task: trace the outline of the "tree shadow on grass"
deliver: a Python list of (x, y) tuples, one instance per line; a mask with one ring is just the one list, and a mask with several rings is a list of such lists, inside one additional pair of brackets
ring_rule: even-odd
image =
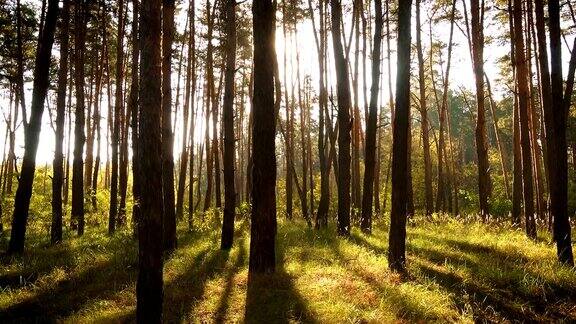
[(229, 301), (232, 293), (234, 282), (234, 278), (240, 269), (245, 265), (246, 259), (246, 251), (244, 239), (243, 238), (234, 244), (239, 247), (239, 251), (236, 260), (232, 266), (232, 267), (227, 270), (226, 279), (226, 285), (224, 291), (220, 297), (219, 304), (216, 313), (215, 323), (225, 323), (226, 313), (229, 307)]
[[(423, 304), (419, 299), (408, 292), (402, 290), (400, 284), (415, 280), (409, 273), (398, 274), (398, 276), (380, 275), (383, 273), (372, 273), (360, 266), (351, 266), (349, 262), (350, 258), (345, 255), (337, 242), (331, 246), (335, 256), (344, 267), (350, 276), (367, 284), (377, 293), (386, 296), (387, 303), (389, 304), (388, 310), (394, 313), (397, 318), (410, 321), (422, 321), (430, 320), (435, 321), (442, 320), (446, 320), (450, 321), (454, 319), (444, 317), (443, 314), (435, 314), (430, 311), (428, 305)], [(361, 236), (352, 234), (347, 240), (364, 247), (377, 254), (384, 254), (386, 250), (381, 247), (374, 245)], [(387, 270), (383, 269), (384, 273)]]
[(248, 274), (248, 279), (244, 320), (245, 323), (290, 323), (294, 322), (307, 323), (318, 323), (312, 311), (309, 309), (306, 301), (296, 288), (294, 284), (294, 278), (284, 269), (284, 257), (286, 247), (281, 242), (277, 242), (276, 255), (277, 261), (276, 272), (272, 274)]
[[(565, 307), (566, 303), (574, 303), (576, 299), (576, 292), (549, 281), (545, 281), (548, 292), (536, 291), (532, 292), (522, 288), (521, 282), (528, 275), (536, 278), (540, 276), (525, 267), (532, 261), (520, 253), (510, 253), (495, 247), (472, 243), (454, 239), (442, 238), (426, 234), (416, 234), (416, 236), (431, 243), (429, 246), (424, 247), (407, 242), (408, 257), (410, 261), (409, 268), (424, 275), (428, 280), (434, 282), (451, 294), (453, 302), (461, 313), (470, 312), (476, 321), (500, 321), (504, 319), (511, 320), (537, 321), (561, 319), (576, 319), (569, 307)], [(386, 254), (386, 249), (375, 245), (359, 235), (352, 235), (350, 241), (377, 254)], [(464, 278), (445, 267), (450, 264), (470, 274), (469, 278)], [(413, 280), (419, 281), (423, 284), (428, 284), (419, 276), (413, 276)], [(448, 246), (454, 249), (435, 249), (434, 246)]]
[(129, 248), (115, 254), (105, 261), (99, 262), (81, 271), (77, 274), (71, 274), (68, 278), (41, 289), (34, 295), (4, 309), (0, 313), (0, 322), (4, 323), (11, 322), (57, 322), (62, 318), (68, 316), (81, 309), (87, 303), (94, 300), (111, 298), (116, 293), (131, 285), (136, 277), (136, 258), (134, 249)]
[[(171, 280), (164, 285), (163, 320), (167, 323), (179, 323), (185, 321), (187, 316), (191, 311), (195, 304), (203, 297), (206, 287), (207, 282), (211, 279), (224, 273), (227, 269), (226, 265), (230, 255), (230, 251), (221, 250), (216, 247), (212, 246), (201, 251), (187, 266), (187, 270)], [(236, 227), (235, 234), (236, 241), (233, 248), (240, 248), (238, 259), (242, 259), (245, 251), (243, 232), (246, 226), (246, 222), (242, 222)], [(237, 261), (234, 266), (228, 271), (228, 279), (232, 281), (234, 273), (241, 267), (243, 261)], [(225, 312), (227, 304), (223, 304), (220, 309)], [(225, 298), (220, 303), (226, 303)], [(230, 290), (232, 284), (230, 281)]]

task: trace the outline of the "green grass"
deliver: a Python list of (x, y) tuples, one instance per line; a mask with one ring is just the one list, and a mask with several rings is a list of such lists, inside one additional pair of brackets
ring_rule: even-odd
[[(193, 233), (179, 229), (179, 248), (164, 264), (164, 318), (166, 323), (183, 322), (298, 322), (317, 323), (415, 321), (452, 322), (495, 321), (576, 321), (576, 271), (556, 265), (554, 250), (545, 235), (537, 242), (528, 241), (523, 232), (503, 225), (446, 220), (432, 222), (420, 220), (410, 222), (407, 241), (408, 259), (408, 276), (400, 276), (387, 270), (387, 224), (379, 223), (371, 237), (354, 230), (349, 240), (337, 237), (333, 228), (320, 232), (309, 230), (303, 222), (291, 222), (280, 220), (277, 241), (277, 274), (248, 278), (247, 266), (249, 252), (248, 221), (238, 221), (235, 245), (230, 252), (219, 251), (219, 232), (209, 227)], [(64, 243), (55, 247), (48, 247), (46, 233), (30, 232), (27, 251), (23, 257), (2, 257), (0, 269), (0, 322), (28, 321), (33, 322), (116, 322), (133, 321), (135, 317), (135, 282), (137, 274), (137, 248), (128, 228), (109, 238), (102, 228), (90, 231), (80, 239), (69, 233)], [(0, 250), (5, 249), (7, 241), (3, 237)]]

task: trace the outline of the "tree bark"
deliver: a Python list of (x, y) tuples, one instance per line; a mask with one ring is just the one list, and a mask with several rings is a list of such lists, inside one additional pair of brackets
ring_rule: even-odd
[(484, 59), (483, 55), (484, 47), (484, 31), (483, 27), (484, 9), (484, 1), (472, 0), (471, 5), (472, 46), (473, 58), (473, 65), (475, 77), (477, 112), (475, 135), (478, 160), (479, 208), (480, 206), (480, 215), (483, 221), (486, 221), (490, 213), (489, 201), (491, 193), (491, 187), (489, 171), (488, 148), (487, 142), (484, 99), (485, 99), (484, 88)]
[(342, 8), (340, 0), (330, 0), (332, 13), (331, 17), (332, 23), (332, 37), (334, 49), (336, 75), (337, 81), (338, 113), (338, 125), (339, 129), (338, 142), (338, 166), (339, 170), (338, 191), (338, 224), (337, 229), (339, 235), (349, 236), (350, 230), (350, 145), (351, 139), (350, 134), (351, 128), (350, 111), (352, 103), (351, 104), (350, 86), (347, 61), (345, 57), (341, 39)]
[(392, 196), (391, 219), (389, 235), (389, 243), (388, 260), (389, 268), (393, 271), (404, 272), (406, 260), (405, 253), (406, 227), (406, 218), (407, 206), (406, 201), (407, 187), (408, 149), (410, 97), (410, 66), (411, 28), (411, 0), (400, 1), (398, 8), (398, 33), (397, 58), (398, 66), (396, 82), (396, 102), (394, 123), (392, 169)]
[(49, 73), (51, 54), (59, 8), (58, 7), (58, 0), (49, 0), (45, 26), (36, 52), (30, 123), (25, 128), (25, 142), (24, 153), (18, 185), (14, 202), (14, 207), (10, 240), (8, 249), (8, 253), (22, 253), (24, 249), (25, 235), (35, 170), (35, 163), (45, 99), (49, 85)]
[(54, 244), (62, 241), (62, 220), (63, 216), (62, 203), (62, 189), (64, 177), (63, 160), (64, 121), (65, 117), (66, 99), (66, 90), (68, 79), (68, 72), (69, 28), (70, 0), (64, 0), (63, 5), (61, 18), (60, 43), (60, 54), (58, 78), (57, 93), (56, 139), (53, 167), (52, 188), (52, 212), (51, 235), (51, 243)]
[(83, 155), (85, 140), (85, 113), (84, 82), (85, 84), (84, 67), (85, 33), (88, 14), (88, 5), (85, 1), (75, 2), (75, 60), (74, 65), (76, 106), (75, 111), (74, 142), (72, 177), (72, 218), (77, 221), (77, 228), (79, 237), (84, 234), (84, 187), (83, 182), (84, 178), (83, 167)]
[(253, 106), (252, 149), (252, 184), (251, 195), (252, 199), (249, 273), (271, 273), (275, 271), (275, 241), (277, 228), (276, 213), (276, 167), (275, 144), (276, 123), (274, 105), (274, 71), (273, 66), (275, 51), (274, 29), (275, 23), (275, 6), (271, 0), (254, 0), (252, 5), (253, 23), (254, 59)]
[(161, 118), (162, 106), (161, 37), (162, 29), (160, 0), (143, 0), (140, 12), (139, 46), (141, 55), (140, 59), (139, 106), (140, 115), (139, 126), (139, 147), (138, 151), (140, 188), (140, 217), (138, 225), (139, 251), (139, 268), (136, 291), (137, 295), (137, 303), (136, 316), (137, 322), (147, 322), (160, 323), (162, 319), (163, 279), (163, 255), (162, 235), (163, 220), (162, 169)]
[(370, 101), (366, 133), (365, 164), (363, 186), (361, 228), (364, 232), (370, 233), (372, 228), (372, 211), (373, 199), (374, 175), (376, 160), (376, 140), (377, 132), (378, 106), (378, 99), (380, 75), (380, 63), (382, 36), (383, 17), (381, 0), (374, 0), (375, 16), (375, 26), (372, 57), (372, 83), (370, 91)]
[(433, 198), (432, 175), (432, 170), (430, 150), (429, 129), (426, 91), (424, 65), (424, 62), (422, 44), (421, 29), (420, 8), (421, 0), (416, 0), (416, 25), (417, 50), (419, 78), (420, 114), (421, 114), (421, 128), (423, 148), (424, 168), (425, 209), (425, 213), (427, 217), (431, 217), (433, 210)]
[(116, 61), (116, 75), (115, 98), (112, 132), (111, 173), (110, 205), (108, 225), (108, 231), (111, 235), (115, 231), (118, 220), (118, 175), (119, 167), (118, 163), (119, 157), (120, 127), (122, 108), (124, 69), (123, 70), (124, 52), (124, 17), (123, 13), (124, 9), (124, 0), (119, 0), (118, 5), (118, 16), (119, 18), (118, 25)]
[(232, 247), (233, 241), (236, 200), (234, 163), (235, 159), (234, 109), (235, 74), (236, 64), (236, 0), (228, 0), (225, 2), (226, 32), (225, 50), (226, 54), (225, 83), (223, 109), (224, 145), (224, 156), (223, 160), (224, 168), (224, 188), (225, 192), (224, 211), (221, 236), (221, 249), (228, 250)]
[(567, 111), (564, 102), (570, 102), (571, 91), (564, 97), (563, 92), (562, 65), (560, 33), (560, 5), (558, 0), (548, 0), (550, 41), (551, 71), (550, 75), (551, 85), (552, 104), (549, 108), (547, 130), (552, 131), (546, 134), (551, 138), (549, 149), (549, 161), (555, 161), (554, 166), (550, 171), (550, 182), (551, 212), (553, 219), (553, 237), (557, 247), (557, 255), (560, 263), (570, 267), (574, 266), (571, 242), (571, 228), (567, 209), (568, 201), (567, 149), (566, 130)]
[(519, 0), (514, 0), (513, 16), (514, 24), (515, 46), (515, 51), (514, 55), (516, 64), (519, 106), (522, 159), (523, 183), (523, 191), (526, 232), (528, 237), (532, 239), (536, 239), (536, 226), (534, 216), (533, 170), (532, 167), (530, 139), (528, 127), (528, 100), (529, 92), (528, 85), (527, 64), (524, 49), (524, 38), (522, 24), (522, 2)]
[(138, 138), (139, 134), (139, 112), (138, 108), (139, 82), (139, 46), (138, 42), (139, 28), (139, 0), (132, 0), (133, 11), (132, 32), (132, 51), (131, 55), (132, 67), (132, 76), (130, 94), (128, 105), (128, 110), (131, 115), (132, 145), (132, 173), (133, 177), (132, 192), (134, 202), (132, 214), (132, 223), (134, 234), (137, 235), (138, 231), (138, 224), (140, 217), (140, 186), (141, 180), (139, 179), (140, 167), (140, 162), (138, 158), (139, 154), (139, 142)]
[[(192, 10), (194, 9), (194, 0), (190, 1), (190, 7), (188, 13), (188, 19), (190, 22), (188, 28), (188, 47), (186, 69), (186, 75), (184, 101), (183, 114), (182, 148), (180, 160), (180, 169), (178, 178), (178, 182), (176, 210), (176, 214), (178, 218), (182, 218), (184, 209), (183, 205), (186, 177), (186, 173), (188, 166), (188, 151), (187, 146), (188, 128), (188, 124), (190, 108), (190, 103), (194, 98), (194, 94), (190, 93), (195, 89), (195, 85), (191, 85), (193, 69), (192, 62), (195, 53), (194, 51), (195, 29), (193, 25), (194, 21), (194, 14)], [(190, 186), (192, 186), (193, 173), (190, 173)], [(189, 137), (193, 140), (193, 135)]]
[(164, 206), (163, 225), (164, 231), (163, 235), (164, 251), (169, 253), (176, 249), (177, 244), (176, 231), (176, 217), (174, 187), (174, 169), (173, 146), (173, 137), (171, 120), (172, 116), (171, 72), (172, 50), (172, 46), (174, 38), (174, 20), (175, 0), (163, 0), (162, 17), (163, 28), (162, 39), (162, 119), (162, 172), (163, 190)]

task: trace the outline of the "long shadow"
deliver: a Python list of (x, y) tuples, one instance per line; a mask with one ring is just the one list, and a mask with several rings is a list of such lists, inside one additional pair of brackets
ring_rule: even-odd
[(506, 291), (501, 291), (497, 292), (494, 288), (481, 286), (473, 280), (464, 280), (459, 276), (453, 273), (440, 271), (428, 265), (422, 263), (418, 265), (421, 272), (440, 285), (444, 289), (452, 294), (452, 300), (460, 311), (465, 312), (468, 308), (468, 303), (471, 304), (472, 315), (474, 320), (483, 322), (488, 321), (501, 321), (504, 319), (514, 321), (518, 320), (525, 321), (536, 322), (545, 320), (545, 317), (541, 317), (537, 314), (529, 307), (514, 298), (513, 293)]
[(225, 323), (225, 318), (229, 305), (229, 300), (232, 293), (233, 286), (234, 282), (234, 277), (240, 269), (245, 264), (246, 258), (246, 251), (244, 239), (242, 239), (237, 241), (236, 246), (238, 246), (239, 250), (236, 260), (230, 269), (228, 269), (226, 276), (226, 285), (223, 293), (220, 297), (219, 305), (217, 309), (216, 314), (215, 323)]
[[(75, 262), (73, 252), (65, 245), (47, 249), (35, 249), (23, 256), (9, 256), (5, 255), (0, 258), (0, 265), (6, 266), (19, 262), (27, 265), (16, 271), (4, 272), (0, 275), (0, 289), (18, 289), (23, 288), (32, 284), (39, 278), (46, 274), (55, 268), (69, 268), (73, 266)], [(31, 258), (36, 258), (42, 260), (51, 260), (50, 262), (46, 261), (42, 262), (36, 262), (36, 265), (31, 265)]]
[(43, 289), (33, 296), (8, 307), (0, 312), (0, 322), (4, 323), (13, 322), (45, 322), (50, 323), (55, 322), (79, 310), (88, 302), (94, 300), (111, 298), (114, 294), (132, 284), (136, 277), (136, 254), (133, 247), (114, 254), (109, 260), (95, 264), (83, 270), (77, 274), (73, 274), (68, 278), (59, 282), (55, 285)]
[[(206, 285), (209, 280), (223, 273), (226, 269), (226, 264), (229, 258), (230, 251), (223, 251), (212, 245), (198, 253), (194, 259), (187, 266), (187, 270), (183, 273), (164, 285), (164, 289), (163, 318), (166, 323), (178, 323), (186, 320), (186, 315), (190, 313), (191, 309), (202, 297), (205, 291)], [(239, 223), (235, 230), (235, 235), (236, 241), (235, 246), (244, 249), (243, 239), (244, 230), (246, 226), (246, 221)], [(246, 253), (241, 250), (240, 253)], [(242, 265), (237, 262), (238, 266)]]
[(229, 255), (228, 251), (222, 251), (218, 249), (209, 247), (205, 249), (196, 256), (188, 266), (188, 268), (185, 272), (173, 279), (164, 286), (164, 321), (170, 323), (178, 323), (183, 321), (189, 312), (192, 305), (203, 296), (207, 281), (224, 271)]
[(286, 247), (281, 242), (277, 242), (276, 257), (277, 259), (276, 272), (272, 274), (249, 274), (244, 317), (244, 323), (290, 323), (294, 322), (309, 323), (317, 323), (313, 313), (308, 307), (306, 301), (298, 291), (294, 285), (292, 276), (284, 269), (284, 257)]
[[(427, 309), (426, 305), (422, 305), (419, 300), (415, 300), (413, 296), (401, 290), (396, 283), (390, 282), (382, 282), (371, 273), (359, 267), (352, 267), (348, 266), (346, 269), (350, 275), (366, 283), (376, 291), (381, 293), (387, 296), (392, 306), (390, 310), (395, 314), (398, 319), (413, 321), (432, 320), (448, 320), (439, 315), (430, 313)], [(364, 238), (356, 234), (352, 234), (347, 240), (370, 250), (378, 254), (384, 254), (386, 250), (381, 247), (375, 245), (369, 242)], [(349, 260), (343, 253), (338, 244), (334, 244), (332, 247), (334, 254), (341, 264), (346, 264)], [(414, 280), (409, 274), (404, 274), (399, 278), (401, 281)]]
[[(101, 242), (86, 241), (82, 241), (72, 248), (67, 242), (57, 246), (47, 248), (35, 247), (22, 256), (16, 257), (4, 257), (3, 262), (7, 264), (39, 259), (32, 267), (27, 267), (16, 272), (7, 274), (0, 277), (3, 284), (2, 288), (11, 286), (16, 289), (21, 289), (46, 275), (55, 267), (63, 268), (70, 276), (54, 285), (49, 284), (44, 288), (39, 288), (37, 293), (25, 299), (0, 310), (0, 323), (19, 322), (57, 322), (70, 315), (82, 309), (87, 303), (99, 300), (112, 298), (118, 292), (134, 284), (137, 277), (137, 267), (138, 257), (136, 241), (131, 240), (130, 235), (119, 234), (105, 240), (104, 246)], [(79, 264), (75, 257), (83, 253), (89, 255), (93, 253), (99, 254), (101, 249), (112, 252), (107, 260), (90, 264), (83, 261)], [(190, 234), (181, 236), (180, 247), (184, 247), (195, 242), (200, 238), (202, 234)], [(110, 318), (113, 322), (127, 322), (136, 319), (133, 311), (120, 317)]]
[[(454, 239), (441, 239), (433, 235), (421, 234), (415, 234), (420, 238), (437, 244), (451, 246), (464, 254), (448, 251), (442, 251), (432, 248), (418, 246), (408, 243), (407, 248), (412, 266), (451, 294), (454, 303), (462, 313), (469, 310), (465, 301), (470, 301), (474, 318), (480, 321), (488, 321), (505, 319), (514, 321), (520, 319), (536, 321), (541, 320), (576, 318), (570, 311), (561, 307), (554, 307), (558, 303), (574, 303), (576, 299), (576, 292), (551, 282), (545, 282), (549, 289), (546, 295), (536, 293), (532, 294), (518, 287), (518, 282), (500, 276), (501, 271), (512, 271), (537, 277), (538, 275), (529, 271), (525, 267), (531, 260), (519, 253), (508, 253), (497, 248), (483, 245), (478, 245)], [(357, 235), (352, 235), (349, 240), (375, 253), (385, 254), (387, 250), (371, 243), (361, 236)], [(437, 267), (444, 267), (448, 263), (471, 273), (471, 278), (476, 278), (480, 280), (467, 280), (453, 273), (440, 271)], [(485, 271), (487, 265), (480, 262), (483, 260), (497, 260), (499, 271)], [(483, 286), (477, 282), (481, 280), (488, 283), (489, 286)], [(415, 276), (415, 280), (419, 281), (422, 279)]]
[(452, 247), (462, 252), (475, 255), (486, 255), (504, 261), (508, 261), (515, 264), (517, 266), (526, 264), (530, 262), (528, 258), (519, 252), (515, 253), (506, 252), (496, 247), (476, 244), (460, 240), (445, 238), (439, 238), (433, 235), (421, 233), (416, 233), (412, 235), (417, 238)]

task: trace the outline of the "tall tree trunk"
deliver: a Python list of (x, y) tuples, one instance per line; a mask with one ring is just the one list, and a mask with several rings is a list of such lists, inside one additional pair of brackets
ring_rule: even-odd
[(547, 129), (552, 131), (546, 134), (551, 138), (549, 149), (549, 161), (555, 161), (554, 166), (550, 171), (550, 181), (551, 211), (553, 219), (553, 237), (557, 247), (557, 254), (559, 262), (568, 266), (573, 266), (574, 264), (571, 242), (571, 231), (567, 207), (568, 198), (567, 156), (566, 129), (567, 110), (565, 102), (570, 102), (572, 89), (567, 88), (567, 95), (563, 95), (562, 63), (560, 33), (560, 5), (558, 0), (548, 0), (550, 41), (551, 69), (550, 77), (551, 85), (552, 105), (549, 107)]
[(77, 221), (77, 225), (78, 235), (83, 235), (84, 231), (84, 187), (83, 182), (84, 178), (83, 167), (83, 155), (85, 139), (85, 121), (84, 82), (85, 84), (84, 67), (85, 33), (88, 14), (88, 4), (84, 1), (80, 1), (75, 3), (75, 60), (74, 65), (76, 106), (75, 115), (73, 163), (72, 174), (72, 218)]
[(158, 243), (162, 241), (163, 213), (163, 196), (158, 194), (158, 190), (163, 186), (162, 177), (161, 109), (162, 105), (161, 36), (162, 29), (160, 0), (143, 0), (140, 12), (139, 35), (140, 58), (139, 107), (140, 116), (139, 123), (138, 151), (140, 188), (140, 218), (138, 222), (139, 254), (139, 268), (136, 291), (137, 295), (137, 303), (136, 316), (138, 322), (152, 322), (159, 323), (162, 319), (163, 282), (163, 245)]
[(422, 46), (421, 28), (420, 8), (421, 0), (416, 0), (416, 33), (419, 80), (419, 96), (421, 120), (421, 128), (423, 148), (424, 168), (424, 180), (425, 202), (425, 213), (427, 217), (431, 217), (433, 210), (433, 199), (432, 176), (432, 169), (430, 151), (429, 129), (427, 105), (425, 77), (423, 51)]
[(221, 249), (227, 250), (231, 248), (233, 243), (234, 225), (236, 201), (234, 164), (235, 156), (234, 112), (235, 71), (236, 67), (236, 0), (227, 0), (225, 3), (226, 30), (225, 53), (226, 58), (224, 100), (223, 105), (224, 148), (224, 183), (225, 197), (224, 214), (222, 226), (221, 241)]
[[(192, 44), (189, 48), (189, 51), (193, 51), (191, 63), (192, 65), (191, 69), (192, 77), (192, 92), (189, 99), (191, 115), (190, 136), (190, 144), (189, 173), (190, 177), (189, 184), (189, 201), (188, 203), (189, 207), (188, 222), (189, 230), (192, 230), (193, 226), (194, 204), (194, 176), (193, 178), (194, 170), (194, 152), (195, 134), (196, 112), (195, 108), (196, 90), (197, 79), (196, 72), (196, 49), (195, 36), (196, 32), (195, 23), (195, 15), (191, 14), (190, 18), (190, 31), (189, 31)], [(195, 0), (190, 1), (190, 14), (195, 12)], [(200, 181), (198, 176), (197, 182), (198, 188)], [(199, 155), (201, 159), (201, 153)]]
[(162, 170), (163, 192), (164, 204), (163, 227), (164, 231), (163, 235), (164, 251), (171, 252), (175, 249), (177, 244), (176, 233), (176, 219), (174, 185), (173, 137), (171, 120), (172, 116), (171, 74), (172, 45), (174, 38), (174, 20), (175, 0), (163, 0), (162, 17), (163, 28), (162, 39), (162, 119)]
[[(436, 212), (441, 211), (447, 211), (449, 206), (449, 189), (448, 165), (446, 157), (445, 131), (448, 105), (448, 96), (449, 74), (451, 66), (451, 62), (453, 43), (453, 36), (455, 12), (455, 1), (453, 1), (451, 15), (451, 23), (448, 47), (448, 57), (446, 73), (443, 84), (444, 88), (442, 94), (442, 100), (441, 105), (439, 108), (439, 123), (438, 150), (438, 184), (437, 193)], [(431, 46), (431, 65), (432, 61), (433, 46)], [(432, 80), (435, 89), (434, 80)], [(450, 136), (449, 131), (447, 136)]]
[[(204, 211), (207, 211), (211, 206), (213, 179), (213, 169), (214, 151), (212, 147), (214, 144), (215, 139), (214, 138), (211, 144), (210, 139), (208, 124), (210, 120), (210, 114), (214, 112), (215, 108), (210, 106), (217, 102), (217, 100), (213, 100), (214, 95), (215, 97), (213, 74), (213, 47), (212, 43), (213, 29), (213, 24), (214, 20), (211, 13), (210, 1), (206, 0), (206, 12), (208, 25), (207, 28), (207, 38), (208, 40), (206, 54), (206, 96), (205, 100), (206, 104), (206, 121), (205, 131), (206, 143), (205, 147), (206, 153), (207, 177), (207, 186), (204, 207)], [(212, 117), (215, 119), (218, 117)]]
[[(188, 125), (190, 106), (190, 101), (194, 99), (194, 94), (191, 95), (191, 90), (193, 91), (195, 85), (191, 85), (193, 69), (192, 62), (194, 54), (194, 43), (195, 37), (194, 33), (195, 29), (193, 25), (194, 19), (193, 5), (194, 0), (191, 0), (187, 19), (190, 21), (188, 29), (188, 47), (186, 69), (186, 75), (184, 101), (183, 114), (182, 148), (180, 160), (180, 169), (178, 178), (178, 182), (176, 210), (176, 214), (178, 218), (182, 218), (184, 209), (183, 206), (184, 194), (186, 178), (186, 173), (188, 166), (188, 152), (187, 147)], [(193, 176), (190, 172), (190, 186), (192, 186), (192, 180)], [(190, 139), (194, 139), (192, 135)]]
[(396, 83), (396, 102), (394, 123), (392, 169), (392, 200), (389, 242), (388, 262), (390, 270), (401, 272), (405, 271), (406, 212), (407, 206), (405, 198), (407, 193), (407, 169), (409, 125), (410, 95), (410, 66), (411, 26), (411, 0), (406, 0), (399, 3), (398, 12), (398, 36), (397, 55), (398, 69)]
[(500, 130), (498, 124), (499, 119), (496, 113), (496, 103), (493, 97), (490, 82), (485, 72), (484, 76), (486, 81), (489, 100), (489, 104), (492, 117), (494, 131), (497, 144), (500, 155), (500, 159), (502, 171), (506, 192), (507, 198), (510, 199), (510, 194), (509, 181), (507, 161), (506, 156), (502, 142), (500, 136)]
[(41, 124), (46, 96), (49, 85), (49, 72), (51, 55), (59, 9), (58, 4), (59, 0), (50, 0), (48, 4), (45, 27), (41, 35), (36, 54), (34, 72), (34, 80), (32, 97), (31, 114), (30, 122), (25, 129), (25, 142), (24, 153), (18, 185), (15, 198), (10, 240), (8, 249), (8, 253), (22, 253), (24, 249), (25, 236), (35, 170), (35, 162), (41, 128)]
[(60, 43), (60, 54), (58, 78), (57, 93), (56, 139), (55, 151), (53, 165), (52, 190), (52, 212), (51, 235), (51, 243), (54, 244), (62, 241), (62, 220), (63, 216), (62, 203), (62, 189), (64, 173), (63, 164), (63, 153), (64, 125), (66, 102), (66, 90), (68, 79), (68, 72), (69, 28), (70, 0), (64, 0), (63, 5), (61, 18)]
[(372, 56), (372, 83), (370, 93), (370, 102), (367, 127), (366, 132), (365, 163), (363, 186), (361, 229), (365, 232), (371, 232), (372, 224), (372, 209), (373, 197), (374, 175), (376, 160), (376, 140), (377, 132), (378, 106), (378, 99), (380, 75), (380, 63), (383, 19), (382, 6), (381, 0), (374, 0), (375, 12), (375, 21), (374, 42)]
[(526, 232), (528, 237), (532, 239), (536, 239), (536, 226), (534, 216), (533, 172), (532, 166), (530, 140), (528, 127), (528, 101), (529, 91), (528, 86), (527, 63), (524, 50), (524, 39), (522, 23), (522, 2), (519, 0), (514, 0), (513, 16), (514, 24), (515, 46), (515, 58), (517, 75), (518, 95), (519, 105), (522, 158), (523, 185), (524, 210), (526, 222)]
[(350, 113), (351, 104), (350, 86), (347, 61), (344, 55), (344, 50), (342, 45), (340, 25), (342, 22), (342, 8), (340, 0), (330, 0), (332, 13), (331, 17), (332, 23), (332, 37), (334, 49), (334, 60), (336, 72), (337, 82), (338, 112), (338, 125), (339, 129), (338, 142), (338, 166), (339, 170), (338, 191), (338, 234), (348, 236), (350, 232), (350, 143), (351, 140), (350, 135), (351, 126)]
[(316, 46), (319, 70), (319, 98), (318, 143), (318, 148), (320, 171), (320, 198), (316, 218), (315, 227), (318, 229), (327, 227), (330, 195), (329, 188), (329, 162), (326, 158), (325, 135), (325, 120), (326, 118), (324, 113), (327, 105), (327, 92), (325, 84), (325, 64), (326, 35), (325, 22), (325, 1), (319, 1), (319, 30), (316, 29), (316, 23), (314, 19), (314, 11), (312, 7), (312, 1), (310, 0), (308, 2), (310, 14), (313, 26)]
[[(68, 83), (68, 88), (67, 113), (68, 117), (67, 136), (67, 142), (66, 146), (67, 148), (66, 159), (64, 191), (63, 195), (64, 199), (64, 205), (67, 206), (69, 201), (69, 191), (70, 185), (69, 187), (70, 179), (70, 155), (71, 146), (72, 116), (72, 106), (71, 102), (73, 81), (71, 79)], [(70, 65), (69, 70), (69, 75), (72, 75), (72, 64), (68, 64)], [(71, 224), (74, 226), (74, 222), (72, 220)], [(71, 54), (74, 55), (73, 51)]]
[(131, 115), (132, 145), (132, 173), (133, 177), (132, 192), (134, 202), (132, 214), (132, 222), (134, 234), (138, 234), (138, 224), (140, 217), (140, 194), (141, 180), (139, 177), (140, 170), (139, 151), (139, 142), (138, 138), (139, 134), (139, 110), (138, 106), (139, 84), (139, 46), (138, 42), (139, 28), (139, 0), (132, 0), (133, 11), (132, 32), (132, 51), (131, 56), (132, 66), (131, 70), (132, 76), (130, 94), (128, 105), (128, 110)]
[(112, 143), (111, 176), (110, 205), (108, 225), (108, 231), (110, 234), (115, 231), (118, 220), (118, 174), (119, 168), (118, 164), (119, 154), (120, 130), (120, 126), (122, 110), (123, 86), (124, 72), (123, 66), (124, 56), (124, 9), (124, 0), (119, 0), (118, 7), (118, 16), (119, 18), (118, 25), (116, 61), (116, 75), (115, 98), (114, 114), (113, 115), (112, 137), (111, 141)]
[[(286, 121), (286, 135), (285, 173), (286, 207), (286, 215), (287, 219), (293, 219), (293, 178), (292, 169), (290, 166), (294, 157), (293, 136), (293, 107), (289, 99), (289, 95), (287, 77), (287, 58), (288, 50), (283, 50), (283, 64), (285, 68), (283, 75), (283, 81), (285, 89), (284, 94)], [(285, 0), (282, 0), (282, 25), (284, 48), (287, 49), (287, 27), (289, 14), (287, 12), (287, 5)]]
[(484, 99), (485, 99), (484, 88), (484, 60), (483, 56), (484, 46), (484, 31), (483, 27), (484, 11), (484, 1), (472, 0), (471, 5), (472, 46), (473, 58), (473, 67), (475, 76), (476, 90), (477, 116), (475, 133), (477, 154), (478, 158), (478, 175), (480, 215), (483, 221), (486, 221), (489, 216), (489, 202), (491, 191), (491, 187), (489, 171), (488, 148), (487, 142)]
[(252, 5), (253, 23), (254, 61), (253, 105), (252, 150), (252, 188), (251, 193), (252, 201), (249, 273), (270, 273), (275, 271), (275, 241), (277, 228), (276, 213), (276, 168), (275, 145), (276, 120), (274, 106), (274, 69), (271, 63), (275, 61), (274, 35), (275, 31), (275, 6), (271, 0), (255, 0)]
[(356, 218), (356, 211), (361, 208), (360, 175), (360, 131), (361, 125), (360, 120), (359, 97), (359, 71), (360, 37), (360, 22), (361, 0), (353, 0), (353, 22), (355, 30), (355, 43), (353, 75), (352, 77), (353, 97), (354, 98), (352, 110), (352, 152), (351, 189), (352, 209), (353, 217)]

